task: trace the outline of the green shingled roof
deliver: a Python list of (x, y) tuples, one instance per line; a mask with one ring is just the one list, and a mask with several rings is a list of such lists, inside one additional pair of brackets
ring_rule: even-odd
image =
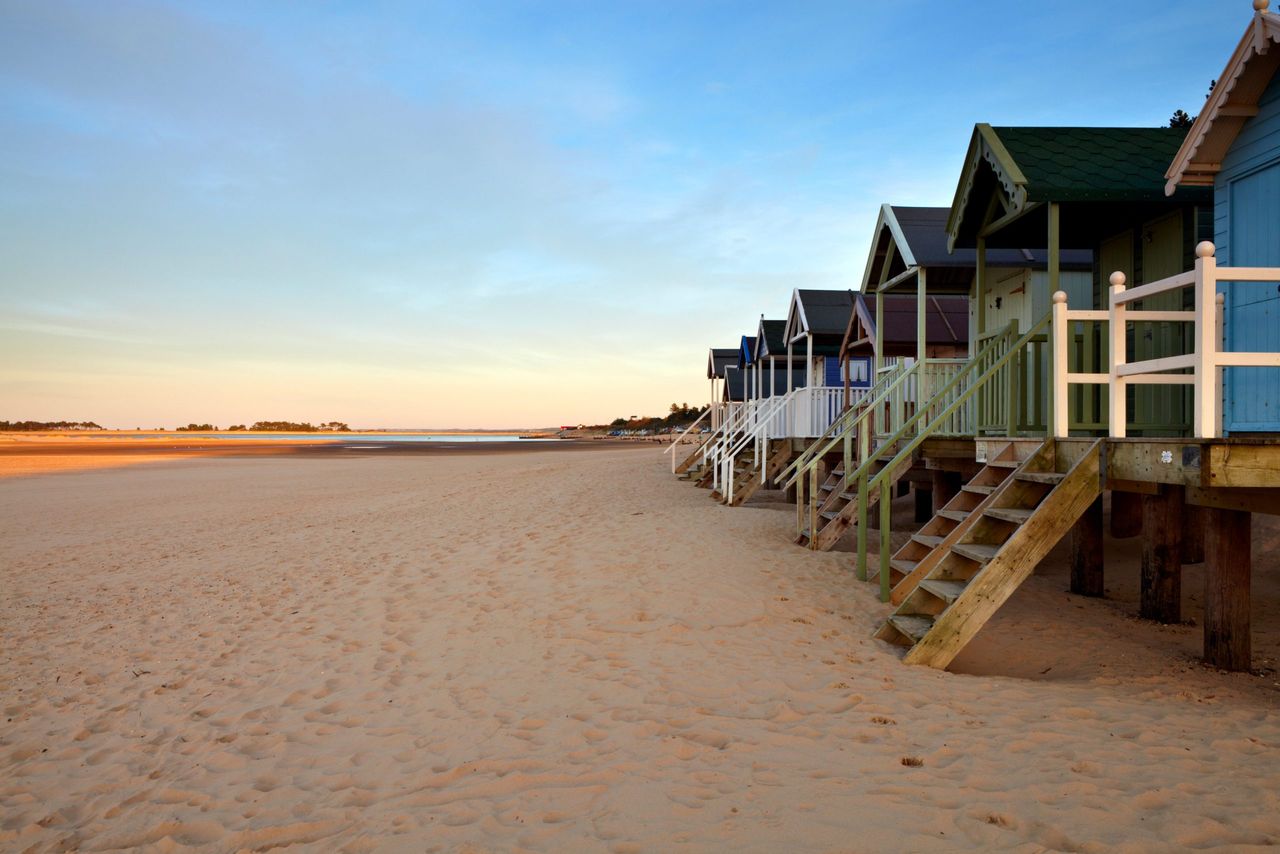
[(1187, 133), (1187, 128), (1004, 127), (993, 127), (994, 131), (1025, 178), (1028, 201), (1117, 201), (1165, 200), (1163, 173), (1177, 153)]

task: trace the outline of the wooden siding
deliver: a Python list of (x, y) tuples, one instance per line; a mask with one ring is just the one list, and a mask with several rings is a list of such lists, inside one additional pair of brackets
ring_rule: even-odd
[[(1245, 123), (1227, 155), (1215, 183), (1214, 241), (1220, 266), (1280, 266), (1280, 75), (1275, 76), (1259, 101), (1259, 113)], [(1225, 329), (1226, 349), (1251, 352), (1280, 351), (1280, 297), (1275, 288), (1259, 284), (1229, 283), (1221, 287), (1226, 296)], [(1262, 368), (1224, 368), (1223, 426), (1227, 433), (1280, 431), (1280, 371)]]

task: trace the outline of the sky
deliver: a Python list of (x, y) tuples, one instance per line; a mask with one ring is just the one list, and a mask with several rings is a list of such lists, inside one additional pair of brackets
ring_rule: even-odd
[(664, 413), (672, 402), (706, 403), (706, 352), (754, 331), (760, 315), (784, 317), (792, 288), (858, 288), (880, 204), (949, 206), (974, 124), (1161, 126), (1178, 107), (1195, 115), (1251, 16), (1250, 0), (1190, 0), (727, 2), (516, 2), (234, 2), (0, 0), (0, 420), (89, 420), (119, 428), (275, 420), (344, 421), (356, 427), (526, 427), (606, 422), (620, 416)]

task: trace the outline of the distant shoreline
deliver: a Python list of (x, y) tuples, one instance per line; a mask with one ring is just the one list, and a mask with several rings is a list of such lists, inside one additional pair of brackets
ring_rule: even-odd
[[(238, 438), (197, 433), (114, 431), (88, 431), (79, 435), (28, 433), (0, 433), (0, 478), (118, 467), (144, 463), (210, 458), (306, 457), (311, 459), (426, 456), (481, 455), (644, 447), (644, 443), (620, 439), (560, 439), (543, 435), (544, 441), (529, 441), (518, 438), (476, 441), (468, 437), (491, 436), (516, 436), (512, 433), (453, 432), (441, 433), (382, 432), (388, 439), (380, 443), (373, 433), (306, 434), (306, 438), (269, 432), (247, 437), (237, 431)], [(397, 441), (391, 437), (417, 436), (457, 436), (459, 441)]]

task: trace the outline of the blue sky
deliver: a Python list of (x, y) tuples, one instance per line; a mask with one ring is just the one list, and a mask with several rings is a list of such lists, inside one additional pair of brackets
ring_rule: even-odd
[(89, 419), (121, 427), (267, 419), (342, 420), (363, 426), (529, 426), (604, 420), (706, 400), (705, 353), (785, 311), (792, 287), (857, 287), (880, 203), (949, 205), (973, 123), (1160, 126), (1177, 107), (1195, 114), (1250, 17), (1249, 0), (1165, 2), (641, 2), (285, 3), (0, 0), (0, 418)]

